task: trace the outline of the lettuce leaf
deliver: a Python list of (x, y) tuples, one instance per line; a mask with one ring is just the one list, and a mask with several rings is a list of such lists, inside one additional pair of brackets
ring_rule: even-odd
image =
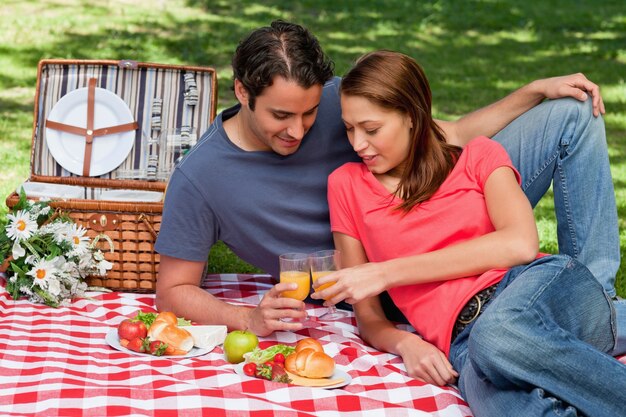
[(264, 364), (265, 362), (273, 360), (274, 356), (278, 353), (282, 353), (286, 357), (295, 351), (295, 347), (281, 344), (277, 344), (269, 347), (263, 350), (257, 347), (250, 352), (243, 355), (246, 363), (253, 362), (257, 364)]
[[(142, 321), (146, 326), (149, 329), (154, 322), (158, 314), (157, 313), (137, 311), (136, 316), (132, 319)], [(178, 317), (177, 320), (178, 320), (177, 324), (180, 328), (180, 326), (191, 326), (191, 321)]]
[(193, 323), (189, 320), (184, 319), (184, 318), (179, 317), (178, 316), (177, 321), (178, 319), (177, 324), (179, 327), (187, 326), (191, 326), (192, 324)]
[(138, 311), (135, 317), (134, 316), (134, 320), (138, 320), (143, 322), (149, 330), (150, 327), (156, 319), (157, 313), (146, 312)]

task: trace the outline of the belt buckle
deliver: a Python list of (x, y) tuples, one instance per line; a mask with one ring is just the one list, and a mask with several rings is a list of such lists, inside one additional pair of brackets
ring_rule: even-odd
[(467, 320), (464, 320), (460, 318), (457, 319), (458, 322), (464, 325), (467, 325), (475, 320), (479, 315), (482, 309), (482, 305), (483, 305), (482, 301), (479, 296), (476, 293), (473, 297), (477, 302), (477, 307), (474, 316)]

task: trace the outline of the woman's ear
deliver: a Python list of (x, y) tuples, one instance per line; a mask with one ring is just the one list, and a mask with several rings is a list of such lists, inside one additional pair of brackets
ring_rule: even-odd
[(248, 107), (248, 100), (249, 102), (248, 92), (244, 85), (242, 84), (240, 80), (236, 79), (235, 78), (234, 85), (234, 89), (235, 95), (237, 99), (243, 107)]

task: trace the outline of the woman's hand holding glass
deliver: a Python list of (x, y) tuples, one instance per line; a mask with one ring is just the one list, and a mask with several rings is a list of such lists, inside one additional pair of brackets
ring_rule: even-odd
[[(312, 278), (314, 285), (316, 293), (317, 292), (324, 290), (334, 285), (336, 281), (330, 281), (318, 286), (315, 286), (317, 280), (334, 272), (340, 270), (340, 253), (336, 250), (325, 250), (313, 253), (309, 257)], [(347, 312), (343, 311), (337, 310), (334, 304), (328, 302), (335, 294), (323, 297), (327, 302), (329, 310), (319, 317), (320, 320), (327, 320), (325, 321), (335, 320), (347, 316)]]
[[(313, 286), (315, 291), (310, 298), (322, 299), (335, 304), (341, 301), (344, 301), (350, 304), (355, 304), (370, 297), (377, 296), (388, 288), (388, 284), (391, 280), (384, 267), (381, 267), (382, 263), (366, 263), (342, 269), (337, 272), (333, 272), (329, 278), (320, 278), (322, 283), (316, 283), (315, 278)], [(334, 285), (332, 294), (319, 294), (319, 292), (332, 285)]]

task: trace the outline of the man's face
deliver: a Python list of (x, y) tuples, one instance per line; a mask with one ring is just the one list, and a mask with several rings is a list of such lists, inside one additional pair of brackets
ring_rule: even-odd
[(273, 79), (273, 84), (263, 90), (261, 94), (256, 97), (254, 111), (250, 110), (247, 93), (241, 84), (236, 80), (235, 90), (242, 107), (240, 111), (241, 121), (241, 136), (254, 150), (265, 151), (271, 150), (280, 155), (290, 155), (297, 151), (304, 136), (314, 123), (321, 97), (323, 86), (318, 84), (306, 89), (293, 82), (277, 76)]

